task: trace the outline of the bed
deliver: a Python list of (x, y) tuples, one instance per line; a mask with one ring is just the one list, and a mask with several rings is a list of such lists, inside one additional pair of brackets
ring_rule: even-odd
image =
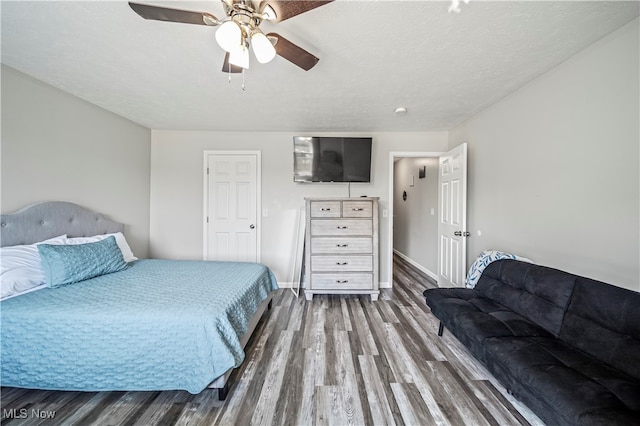
[[(0, 355), (2, 360), (0, 381), (2, 386), (54, 390), (102, 391), (126, 390), (184, 390), (196, 394), (208, 387), (219, 388), (219, 399), (227, 397), (229, 373), (243, 361), (245, 345), (278, 286), (273, 274), (266, 266), (256, 263), (143, 259), (129, 261), (119, 270), (51, 288), (45, 286), (0, 301), (1, 330)], [(104, 238), (92, 245), (79, 241), (75, 247), (77, 237), (122, 234), (124, 226), (72, 203), (46, 202), (1, 217), (1, 245), (10, 249), (66, 236), (66, 244), (47, 243), (37, 246), (50, 284), (57, 279), (55, 268), (50, 266), (49, 249), (56, 255), (110, 245), (110, 252), (122, 253), (120, 261), (128, 257), (114, 236)], [(91, 266), (92, 259), (83, 261)]]

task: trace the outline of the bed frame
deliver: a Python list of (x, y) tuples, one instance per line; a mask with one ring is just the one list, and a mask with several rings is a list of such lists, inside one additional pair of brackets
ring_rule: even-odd
[[(124, 224), (113, 221), (100, 214), (70, 202), (52, 201), (31, 205), (13, 213), (0, 215), (0, 246), (31, 244), (65, 234), (70, 237), (82, 237), (119, 232), (124, 232)], [(267, 299), (260, 304), (249, 324), (247, 333), (241, 337), (241, 342), (244, 349), (264, 312), (271, 307), (272, 293)], [(208, 388), (218, 389), (218, 396), (220, 400), (224, 400), (228, 394), (229, 388), (228, 380), (233, 370), (232, 368), (211, 383)]]
[(11, 214), (1, 214), (0, 219), (0, 246), (31, 244), (61, 235), (66, 234), (70, 237), (85, 237), (95, 235), (119, 232), (124, 232), (124, 225), (106, 218), (102, 214), (93, 212), (76, 204), (65, 202), (53, 201), (31, 205)]

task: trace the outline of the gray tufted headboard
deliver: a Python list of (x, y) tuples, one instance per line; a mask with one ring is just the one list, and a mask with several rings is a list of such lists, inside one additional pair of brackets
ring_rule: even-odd
[(31, 244), (61, 235), (66, 234), (70, 237), (80, 237), (119, 232), (124, 232), (124, 225), (105, 218), (102, 214), (93, 212), (81, 206), (69, 202), (54, 201), (35, 204), (22, 209), (14, 213), (0, 215), (0, 247), (24, 244)]

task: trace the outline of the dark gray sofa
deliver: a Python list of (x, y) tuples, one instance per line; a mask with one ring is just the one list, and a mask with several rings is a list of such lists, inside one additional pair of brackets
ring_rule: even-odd
[(640, 425), (640, 293), (546, 267), (513, 260), (499, 260), (488, 265), (474, 289), (458, 288), (438, 288), (424, 291), (425, 298), (433, 313), (441, 322), (440, 335), (443, 326), (459, 339), (516, 398), (520, 400), (549, 425)]

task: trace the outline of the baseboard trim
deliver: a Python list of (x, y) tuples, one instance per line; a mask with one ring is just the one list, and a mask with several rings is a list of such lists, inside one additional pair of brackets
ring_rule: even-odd
[(415, 267), (417, 269), (424, 273), (429, 277), (436, 281), (437, 283), (438, 279), (438, 275), (434, 273), (425, 267), (394, 248), (393, 252), (408, 263)]

